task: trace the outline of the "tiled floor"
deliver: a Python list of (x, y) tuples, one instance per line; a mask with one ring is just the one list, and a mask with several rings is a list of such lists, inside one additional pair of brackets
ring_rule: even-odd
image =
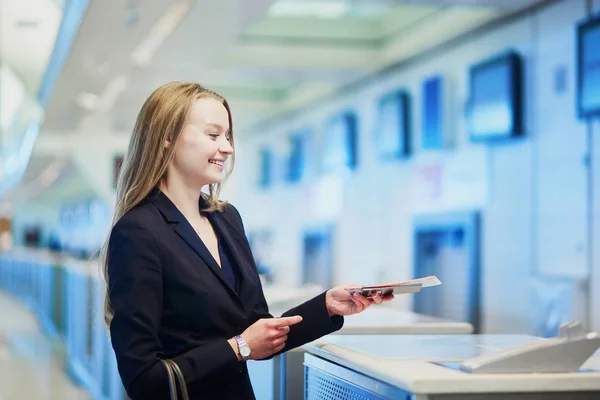
[(65, 373), (62, 367), (62, 361), (55, 350), (52, 343), (41, 331), (32, 313), (19, 302), (12, 297), (0, 291), (0, 400), (87, 400), (92, 398), (84, 390), (74, 385)]

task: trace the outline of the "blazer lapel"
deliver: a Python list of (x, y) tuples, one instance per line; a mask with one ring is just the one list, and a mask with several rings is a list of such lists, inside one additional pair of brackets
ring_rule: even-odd
[(217, 276), (222, 279), (220, 268), (210, 252), (198, 236), (190, 224), (186, 221), (176, 225), (174, 230), (202, 259)]
[(224, 241), (227, 248), (239, 272), (240, 280), (239, 284), (240, 286), (240, 295), (243, 291), (244, 287), (248, 282), (248, 273), (245, 259), (240, 252), (240, 245), (232, 233), (234, 230), (222, 216), (217, 212), (213, 213), (209, 213), (209, 218), (214, 228), (218, 233), (219, 237)]
[(158, 189), (152, 192), (150, 199), (154, 203), (169, 222), (174, 224), (174, 230), (195, 252), (204, 262), (221, 282), (221, 283), (237, 302), (242, 304), (238, 296), (225, 280), (221, 269), (210, 252), (201, 240), (191, 225), (183, 215), (165, 194)]

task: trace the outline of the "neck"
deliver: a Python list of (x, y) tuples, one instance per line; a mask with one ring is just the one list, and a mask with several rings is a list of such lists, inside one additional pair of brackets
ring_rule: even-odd
[(171, 200), (188, 221), (197, 221), (201, 218), (199, 210), (199, 201), (201, 194), (201, 187), (191, 187), (185, 184), (182, 180), (171, 178), (172, 179), (167, 178), (160, 183), (159, 186), (160, 190)]

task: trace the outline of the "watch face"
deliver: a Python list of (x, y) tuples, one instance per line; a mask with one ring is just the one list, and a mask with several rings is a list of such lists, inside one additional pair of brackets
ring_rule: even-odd
[(245, 345), (247, 346), (241, 346), (240, 350), (240, 354), (244, 357), (248, 357), (250, 354), (250, 350), (249, 346)]

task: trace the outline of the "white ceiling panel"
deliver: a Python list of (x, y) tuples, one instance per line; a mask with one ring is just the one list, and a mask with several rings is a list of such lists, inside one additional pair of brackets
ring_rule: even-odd
[(0, 0), (0, 59), (11, 67), (21, 79), (30, 93), (36, 93), (50, 57), (61, 19), (61, 8), (52, 0)]
[[(91, 2), (68, 61), (65, 66), (47, 110), (42, 135), (93, 129), (129, 133), (143, 101), (159, 86), (170, 81), (195, 81), (222, 92), (231, 103), (238, 133), (266, 119), (310, 104), (369, 74), (393, 65), (484, 25), (542, 2), (538, 0), (280, 0), (227, 0), (211, 1), (189, 0), (103, 0)], [(189, 2), (190, 7), (168, 35), (157, 44), (157, 50), (146, 65), (136, 65), (132, 53), (176, 5)]]

